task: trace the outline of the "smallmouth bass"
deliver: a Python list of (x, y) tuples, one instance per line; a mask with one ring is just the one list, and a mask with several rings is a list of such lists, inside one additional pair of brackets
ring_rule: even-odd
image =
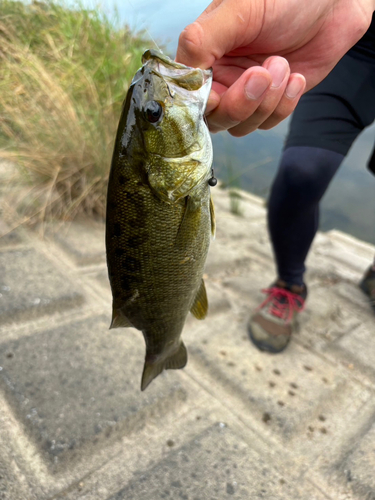
[(189, 310), (200, 320), (206, 316), (208, 304), (204, 282), (202, 278), (211, 236), (215, 230), (214, 211), (208, 182), (211, 177), (212, 147), (210, 136), (203, 117), (212, 82), (212, 71), (191, 68), (173, 61), (159, 51), (149, 50), (144, 53), (142, 60), (143, 65), (134, 77), (126, 97), (116, 136), (108, 187), (106, 229), (107, 264), (113, 299), (112, 328), (132, 326), (142, 331), (147, 346), (141, 385), (142, 392), (164, 369), (181, 369), (187, 364), (187, 350), (181, 339), (181, 333)]

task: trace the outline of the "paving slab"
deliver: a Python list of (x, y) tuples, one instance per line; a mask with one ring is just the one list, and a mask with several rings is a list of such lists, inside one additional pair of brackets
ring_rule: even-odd
[(57, 470), (61, 466), (72, 466), (74, 459), (82, 457), (98, 447), (105, 445), (122, 435), (130, 433), (145, 425), (147, 418), (154, 413), (160, 415), (173, 408), (175, 404), (185, 399), (185, 391), (178, 382), (178, 377), (160, 377), (154, 384), (154, 390), (140, 394), (140, 381), (144, 355), (144, 343), (142, 335), (133, 329), (108, 331), (109, 317), (101, 315), (88, 318), (78, 322), (67, 323), (62, 326), (0, 345), (0, 386), (18, 417), (23, 421), (26, 431), (36, 442), (40, 453), (44, 455), (50, 466)]
[(368, 298), (360, 289), (357, 282), (341, 282), (333, 286), (333, 290), (337, 296), (345, 300), (343, 302), (342, 300), (343, 306), (346, 302), (348, 306), (355, 305), (356, 309), (356, 313), (357, 317), (361, 317), (363, 312), (366, 313), (366, 317), (373, 316), (373, 311), (371, 308), (370, 303)]
[(374, 330), (374, 322), (369, 320), (369, 321), (360, 323), (357, 327), (349, 331), (341, 337), (331, 346), (331, 350), (335, 353), (337, 358), (345, 359), (349, 365), (350, 362), (357, 371), (359, 369), (371, 377), (375, 380), (375, 353)]
[(58, 271), (45, 255), (32, 248), (21, 248), (9, 250), (0, 251), (0, 325), (5, 323), (31, 319), (57, 311), (80, 306), (84, 302), (84, 297), (77, 287)]
[(280, 444), (294, 453), (303, 453), (306, 464), (312, 463), (324, 448), (328, 448), (331, 442), (336, 440), (345, 427), (372, 397), (371, 391), (349, 379), (346, 371), (316, 355), (293, 340), (287, 351), (280, 355), (262, 353), (252, 346), (244, 332), (243, 323), (233, 321), (221, 322), (221, 328), (216, 324), (194, 336), (190, 346), (191, 357), (195, 357), (201, 369), (207, 371), (207, 376), (218, 382), (221, 390), (225, 388), (231, 395), (236, 395), (246, 406), (247, 412), (246, 417), (251, 424), (263, 428), (263, 432), (279, 440)]
[(324, 494), (308, 484), (303, 484), (299, 487), (289, 484), (287, 477), (275, 469), (253, 450), (238, 436), (221, 422), (206, 430), (146, 473), (139, 473), (131, 483), (107, 500), (165, 500), (231, 500), (256, 499), (279, 500), (285, 499), (296, 500), (323, 500), (327, 498)]
[[(357, 328), (363, 320), (363, 313), (368, 311), (358, 314), (358, 309), (354, 301), (350, 303), (345, 303), (338, 292), (336, 285), (341, 282), (341, 279), (332, 281), (317, 280), (311, 279), (312, 284), (309, 288), (309, 295), (305, 310), (300, 316), (299, 338), (303, 339), (304, 344), (324, 352), (332, 342), (336, 341), (347, 333)], [(358, 285), (352, 284), (353, 293), (359, 293)], [(307, 277), (308, 282), (310, 286), (309, 276)]]
[(111, 290), (110, 285), (107, 268), (98, 272), (95, 277), (96, 280), (101, 286), (106, 291), (110, 293)]
[(251, 266), (251, 256), (245, 253), (239, 254), (238, 248), (232, 248), (222, 243), (214, 242), (211, 247), (207, 260), (205, 268), (205, 273), (210, 277), (214, 277), (216, 278), (226, 276), (234, 272), (242, 272), (250, 266)]
[(353, 280), (359, 280), (373, 261), (374, 257), (374, 250), (373, 246), (343, 233), (339, 231), (333, 231), (331, 232), (318, 234), (314, 242), (313, 249), (308, 258), (307, 265), (319, 266), (320, 260), (320, 267), (327, 270), (329, 269), (344, 277)]
[(21, 500), (29, 498), (29, 493), (25, 479), (16, 462), (9, 454), (3, 454), (5, 452), (0, 443), (0, 449), (3, 453), (0, 459), (0, 500), (19, 499)]
[(79, 220), (72, 223), (60, 224), (53, 228), (50, 228), (53, 238), (68, 254), (73, 259), (77, 265), (82, 266), (105, 262), (105, 223), (85, 220)]
[(134, 329), (108, 330), (111, 302), (105, 261), (103, 224), (81, 220), (60, 227), (46, 243), (28, 230), (0, 241), (0, 323), (6, 335), (0, 341), (0, 499), (15, 500), (144, 500), (161, 498), (193, 500), (252, 499), (291, 500), (295, 499), (364, 500), (374, 499), (375, 385), (374, 314), (357, 284), (375, 252), (374, 247), (336, 231), (318, 235), (308, 258), (309, 297), (305, 311), (299, 316), (299, 327), (286, 351), (276, 356), (258, 351), (249, 340), (246, 324), (251, 313), (266, 297), (260, 292), (275, 280), (275, 268), (267, 232), (265, 201), (242, 192), (236, 198), (236, 207), (227, 190), (213, 190), (217, 217), (217, 235), (210, 248), (205, 275), (210, 310), (205, 322), (189, 316), (182, 334), (190, 357), (186, 369), (163, 372), (143, 394), (139, 388), (145, 350), (142, 334)]
[(366, 433), (351, 452), (341, 467), (341, 475), (343, 482), (349, 483), (350, 487), (354, 494), (361, 498), (365, 498), (369, 500), (375, 500), (375, 423), (374, 423), (368, 433)]

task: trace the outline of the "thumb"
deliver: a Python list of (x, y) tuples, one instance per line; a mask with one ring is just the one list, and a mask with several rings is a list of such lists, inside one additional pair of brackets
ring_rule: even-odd
[(258, 34), (261, 28), (262, 11), (263, 0), (229, 0), (214, 0), (197, 20), (185, 28), (180, 34), (176, 57), (176, 61), (192, 67), (198, 67), (205, 69), (212, 67), (214, 62), (241, 45), (246, 36), (246, 44), (250, 43)]

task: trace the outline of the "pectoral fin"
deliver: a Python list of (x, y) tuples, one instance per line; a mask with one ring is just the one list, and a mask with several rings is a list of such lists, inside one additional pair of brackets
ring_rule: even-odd
[(144, 391), (152, 381), (154, 379), (165, 369), (178, 369), (182, 368), (186, 365), (187, 361), (187, 351), (185, 346), (182, 341), (177, 352), (165, 359), (161, 361), (157, 361), (151, 362), (147, 360), (147, 354), (143, 372), (141, 384), (141, 391)]
[(216, 235), (216, 221), (214, 205), (212, 196), (211, 194), (210, 201), (210, 209), (211, 227), (211, 233), (213, 237), (214, 239)]
[(200, 287), (198, 291), (194, 300), (193, 306), (191, 307), (190, 312), (198, 319), (203, 319), (206, 317), (208, 309), (208, 303), (204, 280), (202, 279)]

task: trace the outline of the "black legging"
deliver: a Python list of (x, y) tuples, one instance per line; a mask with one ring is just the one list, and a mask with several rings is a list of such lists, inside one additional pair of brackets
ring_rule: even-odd
[(319, 203), (329, 184), (344, 158), (342, 154), (321, 148), (304, 146), (288, 147), (284, 152), (281, 159), (278, 172), (273, 184), (269, 201), (268, 220), (269, 229), (277, 266), (278, 277), (289, 284), (302, 285), (305, 268), (305, 260), (318, 228), (319, 218)]

